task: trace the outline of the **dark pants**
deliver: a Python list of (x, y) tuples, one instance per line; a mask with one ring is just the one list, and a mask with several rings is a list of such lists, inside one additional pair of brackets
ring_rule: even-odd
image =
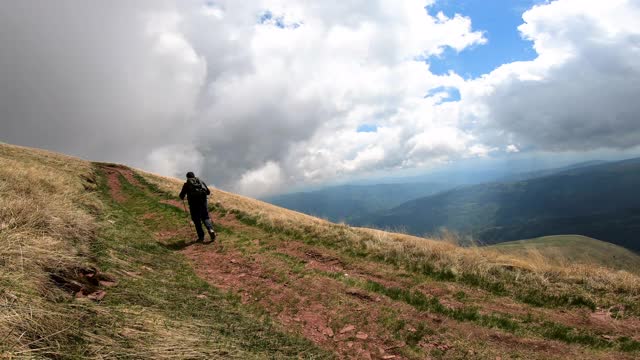
[(208, 210), (207, 201), (205, 197), (205, 199), (196, 201), (190, 202), (189, 203), (190, 212), (192, 221), (194, 222), (197, 233), (199, 239), (204, 239), (205, 235), (202, 226), (203, 222), (208, 230), (213, 230), (213, 226)]

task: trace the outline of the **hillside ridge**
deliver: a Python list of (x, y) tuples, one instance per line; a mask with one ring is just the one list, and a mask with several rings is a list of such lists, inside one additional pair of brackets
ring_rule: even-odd
[(559, 266), (564, 266), (573, 262), (588, 264), (596, 264), (605, 267), (637, 273), (640, 272), (640, 255), (632, 251), (611, 243), (579, 235), (556, 235), (537, 238), (505, 242), (490, 246), (491, 248), (505, 253), (524, 257), (537, 256), (542, 256), (547, 260)]
[(354, 224), (382, 228), (403, 228), (413, 234), (432, 234), (442, 227), (473, 237), (475, 241), (488, 244), (559, 234), (580, 234), (616, 244), (636, 251), (640, 250), (640, 243), (635, 235), (640, 229), (640, 195), (635, 188), (640, 179), (640, 158), (575, 168), (544, 176), (521, 181), (489, 183), (458, 188), (427, 197), (412, 200), (394, 208), (369, 217), (358, 219)]
[[(569, 358), (634, 359), (640, 352), (640, 307), (640, 278), (627, 272), (588, 266), (557, 267), (542, 260), (535, 262), (481, 248), (464, 249), (449, 242), (336, 224), (219, 190), (213, 190), (210, 209), (221, 243), (194, 245), (186, 214), (176, 196), (183, 181), (162, 177), (117, 164), (91, 163), (46, 152), (0, 144), (0, 178), (2, 209), (13, 209), (1, 212), (0, 255), (10, 266), (0, 272), (1, 291), (0, 331), (8, 336), (0, 346), (0, 354), (16, 357), (27, 353), (34, 357), (69, 358), (127, 357), (144, 358), (311, 358), (419, 359), (430, 358)], [(99, 274), (106, 279), (93, 291), (85, 297), (82, 282)], [(24, 210), (36, 202), (39, 208), (36, 218)], [(52, 243), (30, 235), (35, 232), (46, 235)], [(52, 273), (64, 281), (52, 282)], [(83, 221), (82, 233), (74, 230)], [(62, 284), (79, 284), (79, 288)]]

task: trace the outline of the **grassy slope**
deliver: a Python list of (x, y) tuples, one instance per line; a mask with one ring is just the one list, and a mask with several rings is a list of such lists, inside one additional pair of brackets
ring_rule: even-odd
[[(311, 306), (320, 315), (325, 308), (336, 309), (334, 313), (326, 314), (323, 325), (310, 333), (307, 324), (297, 329), (323, 346), (346, 356), (362, 356), (340, 345), (355, 338), (337, 336), (338, 344), (327, 337), (317, 340), (322, 326), (329, 326), (336, 335), (345, 324), (354, 324), (381, 339), (383, 344), (360, 344), (364, 350), (379, 347), (396, 349), (393, 354), (408, 358), (422, 358), (426, 355), (449, 358), (465, 357), (470, 353), (479, 358), (491, 358), (497, 355), (528, 358), (580, 357), (605, 358), (633, 358), (626, 351), (634, 351), (639, 344), (629, 336), (637, 336), (633, 306), (637, 299), (637, 278), (627, 273), (612, 273), (607, 270), (589, 267), (556, 268), (542, 261), (531, 262), (480, 249), (462, 249), (446, 243), (366, 229), (349, 228), (217, 190), (214, 194), (217, 204), (213, 207), (216, 223), (227, 226), (241, 236), (223, 240), (234, 252), (232, 258), (221, 256), (206, 247), (188, 251), (200, 275), (219, 286), (228, 286), (265, 309), (285, 323), (289, 312), (296, 314)], [(300, 293), (316, 293), (320, 298), (300, 308), (301, 299), (295, 294), (282, 299), (282, 288), (250, 278), (253, 271), (268, 278)], [(168, 198), (179, 189), (182, 181), (144, 175), (166, 192)], [(591, 323), (589, 314), (600, 316), (600, 306), (616, 312), (616, 304), (624, 304), (627, 312), (604, 315), (612, 321), (608, 325)], [(628, 329), (614, 337), (619, 343), (604, 341), (614, 325)], [(224, 261), (236, 263), (238, 267), (215, 269)], [(298, 277), (322, 284), (321, 288), (313, 287), (307, 282), (298, 283)], [(236, 282), (235, 271), (241, 271), (240, 284), (230, 285), (226, 282)], [(613, 294), (618, 291), (628, 294), (626, 300)], [(382, 328), (372, 327), (372, 323), (382, 324)], [(601, 287), (607, 283), (617, 289)], [(353, 302), (353, 297), (366, 300)]]
[[(0, 310), (0, 356), (26, 356), (64, 358), (237, 358), (294, 357), (301, 353), (310, 358), (328, 358), (332, 356), (295, 334), (286, 334), (263, 313), (243, 306), (235, 296), (219, 291), (197, 277), (185, 258), (154, 241), (152, 231), (163, 226), (176, 227), (178, 218), (173, 207), (147, 203), (144, 197), (137, 197), (131, 186), (121, 189), (128, 196), (124, 202), (113, 201), (103, 168), (72, 158), (10, 146), (0, 145), (2, 198), (0, 253), (3, 262), (0, 274), (0, 298), (4, 306)], [(83, 281), (77, 276), (78, 270), (93, 266), (117, 281), (116, 287), (102, 287), (108, 294), (99, 304), (86, 299), (77, 299), (51, 282), (51, 273), (58, 273), (71, 283)], [(162, 218), (142, 220), (139, 214), (154, 209), (167, 216)], [(31, 243), (33, 233), (40, 236)]]
[[(443, 242), (338, 225), (229, 193), (215, 190), (211, 208), (224, 248), (213, 245), (191, 245), (185, 242), (192, 236), (179, 203), (171, 203), (182, 182), (105, 164), (91, 164), (67, 157), (0, 144), (0, 170), (1, 183), (0, 282), (0, 337), (0, 354), (74, 358), (80, 357), (193, 358), (327, 358), (332, 356), (366, 358), (496, 358), (635, 358), (640, 350), (638, 339), (640, 279), (632, 274), (585, 266), (558, 268), (540, 258), (533, 262), (485, 249), (465, 249)], [(74, 270), (94, 265), (118, 281), (101, 302), (76, 299), (50, 282), (51, 272), (73, 278)], [(51, 241), (31, 241), (34, 234), (45, 236)], [(34, 200), (38, 206), (36, 216), (31, 216)]]
[(640, 271), (640, 255), (622, 247), (610, 243), (579, 235), (559, 235), (555, 236), (549, 236), (532, 239), (507, 242), (491, 246), (494, 249), (503, 253), (524, 257), (531, 256), (542, 256), (549, 261), (558, 265), (564, 265), (572, 263), (594, 264), (609, 268), (636, 272)]

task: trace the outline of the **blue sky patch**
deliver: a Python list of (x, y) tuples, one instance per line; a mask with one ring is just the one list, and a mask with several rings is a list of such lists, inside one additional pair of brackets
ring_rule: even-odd
[(294, 22), (290, 23), (286, 23), (284, 16), (276, 16), (269, 10), (267, 10), (259, 16), (259, 24), (267, 24), (275, 26), (282, 29), (288, 28), (292, 28), (294, 29), (300, 27), (301, 23)]
[(442, 98), (439, 103), (452, 102), (458, 101), (461, 99), (461, 95), (459, 89), (452, 87), (441, 86), (431, 89), (423, 98), (428, 98), (440, 93), (446, 93), (446, 97)]
[(509, 62), (533, 60), (537, 55), (530, 41), (522, 39), (517, 27), (523, 23), (521, 14), (536, 4), (544, 2), (544, 0), (491, 0), (487, 1), (469, 0), (437, 0), (435, 4), (426, 8), (432, 16), (442, 11), (448, 18), (458, 14), (469, 17), (474, 31), (484, 31), (484, 37), (488, 40), (486, 44), (474, 46), (457, 53), (454, 49), (448, 48), (438, 57), (434, 56), (424, 60), (430, 64), (431, 73), (441, 75), (446, 74), (450, 69), (465, 78), (475, 78), (490, 72), (501, 65)]
[(359, 126), (358, 125), (357, 132), (361, 133), (362, 132), (377, 132), (377, 126), (373, 124), (363, 124)]

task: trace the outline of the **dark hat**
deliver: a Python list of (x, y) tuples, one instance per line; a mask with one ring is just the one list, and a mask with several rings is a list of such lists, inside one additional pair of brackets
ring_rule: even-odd
[(189, 171), (186, 175), (187, 178), (195, 178), (195, 177), (194, 173), (190, 171), (190, 173)]

